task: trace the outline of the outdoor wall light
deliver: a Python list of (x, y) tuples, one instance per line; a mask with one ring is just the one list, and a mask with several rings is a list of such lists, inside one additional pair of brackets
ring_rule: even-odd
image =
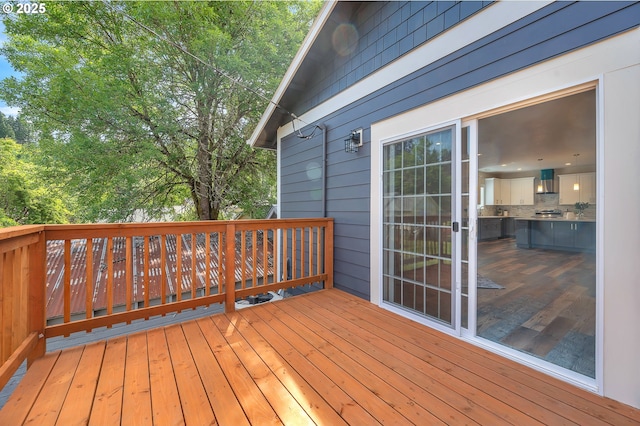
[(351, 131), (350, 135), (344, 140), (345, 144), (345, 152), (352, 153), (358, 152), (359, 147), (363, 146), (362, 135), (362, 129), (361, 129)]

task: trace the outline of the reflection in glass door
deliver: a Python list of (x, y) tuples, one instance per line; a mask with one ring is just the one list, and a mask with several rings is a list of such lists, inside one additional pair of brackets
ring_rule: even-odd
[(388, 144), (383, 149), (383, 301), (452, 327), (455, 323), (456, 292), (453, 283), (455, 259), (452, 235), (454, 195), (453, 161), (455, 130), (454, 126)]

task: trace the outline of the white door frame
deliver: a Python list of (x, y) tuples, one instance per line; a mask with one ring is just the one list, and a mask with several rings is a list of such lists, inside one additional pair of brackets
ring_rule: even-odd
[[(482, 109), (478, 112), (450, 120), (446, 120), (422, 128), (388, 137), (380, 140), (380, 149), (385, 144), (415, 135), (455, 124), (457, 143), (461, 140), (462, 127), (470, 126), (469, 139), (471, 162), (470, 160), (469, 225), (468, 328), (461, 329), (461, 265), (460, 261), (461, 233), (454, 233), (456, 240), (456, 246), (454, 282), (456, 289), (453, 327), (448, 327), (418, 315), (414, 315), (404, 310), (383, 302), (381, 289), (382, 279), (376, 279), (379, 288), (373, 292), (373, 273), (379, 273), (378, 277), (382, 277), (382, 264), (375, 272), (372, 266), (372, 301), (384, 308), (448, 334), (456, 336), (508, 358), (584, 388), (597, 392), (602, 392), (602, 346), (603, 342), (602, 309), (602, 297), (601, 246), (597, 247), (596, 317), (596, 378), (592, 379), (524, 353), (476, 336), (477, 316), (477, 291), (476, 287), (477, 255), (477, 210), (471, 207), (477, 205), (477, 191), (471, 189), (477, 188), (478, 119), (567, 96), (587, 90), (595, 89), (597, 94), (596, 107), (598, 119), (596, 147), (598, 151), (598, 174), (602, 176), (601, 142), (602, 110), (600, 90), (601, 84), (601, 76), (560, 88), (526, 96), (519, 99), (489, 108)], [(456, 155), (455, 170), (455, 185), (456, 201), (453, 214), (457, 222), (461, 223), (460, 200), (461, 182), (460, 157)], [(372, 152), (372, 174), (375, 169), (380, 172), (379, 191), (382, 187), (382, 155), (375, 148)], [(374, 197), (372, 197), (372, 224), (381, 223), (382, 195), (374, 206)], [(374, 246), (378, 248), (378, 258), (382, 257), (382, 228), (380, 225), (377, 243), (372, 239), (372, 256)], [(599, 201), (597, 207), (598, 229), (602, 228), (603, 203)], [(407, 112), (405, 119), (415, 125), (417, 119)], [(374, 158), (379, 163), (378, 168), (374, 168)], [(602, 187), (598, 177), (598, 188)], [(375, 132), (372, 127), (372, 139)]]
[(468, 287), (467, 328), (461, 328), (461, 335), (464, 337), (475, 337), (475, 333), (477, 321), (477, 274), (474, 272), (477, 271), (477, 223), (478, 187), (478, 125), (477, 120), (463, 120), (461, 123), (461, 128), (469, 127), (468, 139), (469, 147), (469, 226), (468, 245), (469, 249), (468, 258), (468, 275), (467, 279)]
[[(594, 391), (601, 391), (602, 373), (603, 362), (602, 357), (603, 340), (602, 309), (603, 304), (602, 249), (601, 244), (596, 244), (596, 340), (595, 379), (590, 378), (520, 351), (512, 349), (497, 342), (493, 342), (476, 335), (477, 327), (477, 211), (473, 211), (470, 215), (470, 221), (474, 224), (473, 233), (470, 229), (469, 254), (469, 328), (462, 330), (462, 337), (466, 340), (509, 358), (581, 387)], [(479, 113), (463, 119), (463, 126), (470, 126), (470, 151), (473, 156), (470, 166), (470, 188), (478, 188), (478, 163), (477, 159), (478, 147), (478, 120), (484, 118), (538, 104), (589, 90), (596, 90), (596, 113), (597, 189), (598, 198), (596, 218), (597, 236), (599, 241), (603, 218), (603, 206), (601, 178), (604, 174), (602, 169), (604, 162), (602, 153), (603, 145), (602, 129), (603, 125), (602, 84), (602, 78), (598, 79), (575, 85), (510, 104), (506, 104), (497, 108)], [(470, 198), (472, 193), (477, 197), (477, 191), (470, 191)]]

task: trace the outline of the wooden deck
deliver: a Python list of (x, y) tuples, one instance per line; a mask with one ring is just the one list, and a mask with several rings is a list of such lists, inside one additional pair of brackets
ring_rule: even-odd
[(640, 424), (640, 411), (579, 389), (461, 341), (412, 322), (338, 290), (330, 289), (229, 313), (221, 314), (48, 354), (35, 362), (0, 413), (0, 425), (34, 424), (161, 425), (321, 424), (325, 425), (432, 424), (544, 424), (615, 425)]

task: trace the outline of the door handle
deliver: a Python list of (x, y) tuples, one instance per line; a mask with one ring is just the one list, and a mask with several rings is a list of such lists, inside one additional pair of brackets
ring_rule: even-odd
[(455, 232), (459, 232), (459, 222), (453, 222), (452, 225), (452, 231)]

